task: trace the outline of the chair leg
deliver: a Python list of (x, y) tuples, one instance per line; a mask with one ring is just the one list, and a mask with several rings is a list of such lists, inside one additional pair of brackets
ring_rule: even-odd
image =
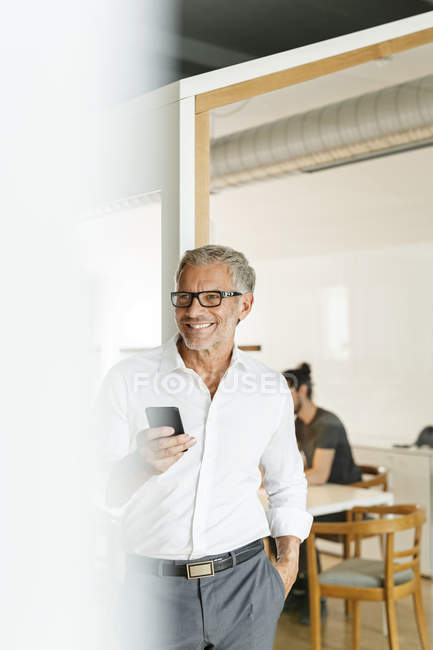
[(386, 602), (386, 612), (388, 632), (388, 643), (390, 650), (400, 650), (398, 635), (397, 620), (396, 615), (395, 600), (387, 598), (385, 602)]
[[(344, 554), (344, 559), (349, 559), (351, 554), (351, 541), (349, 537), (350, 536), (344, 536), (344, 544), (343, 548)], [(351, 601), (347, 599), (345, 601), (345, 612), (346, 618), (350, 617), (352, 614), (352, 601)]]
[(351, 601), (352, 607), (352, 650), (359, 650), (360, 642), (360, 601), (355, 600)]
[(385, 602), (381, 602), (382, 608), (381, 607), (382, 618), (382, 632), (384, 637), (387, 637), (388, 635), (387, 617), (386, 612), (386, 606)]
[(320, 591), (318, 587), (314, 589), (309, 589), (309, 603), (310, 615), (311, 637), (311, 650), (321, 650), (321, 620)]
[(430, 650), (430, 647), (427, 630), (422, 600), (421, 589), (420, 581), (418, 579), (416, 588), (413, 597), (414, 606), (419, 636), (420, 637), (422, 650)]
[(343, 546), (344, 550), (344, 559), (349, 559), (351, 554), (351, 541), (349, 537), (349, 536), (346, 535), (344, 538)]

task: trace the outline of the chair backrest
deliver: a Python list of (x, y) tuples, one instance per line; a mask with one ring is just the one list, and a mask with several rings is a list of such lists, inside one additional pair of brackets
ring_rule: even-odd
[[(381, 517), (393, 515), (395, 518), (375, 521), (384, 521), (389, 524), (383, 532), (386, 536), (385, 555), (385, 584), (390, 590), (394, 585), (394, 572), (411, 569), (420, 574), (421, 535), (422, 526), (426, 519), (425, 511), (420, 506), (413, 504), (405, 504), (386, 507), (367, 508), (368, 512), (377, 514)], [(414, 529), (413, 546), (405, 550), (395, 551), (395, 533), (400, 531)], [(366, 509), (362, 508), (354, 508), (352, 511), (355, 522), (361, 523), (361, 521)], [(396, 558), (410, 558), (405, 562), (395, 562)], [(360, 545), (359, 541), (355, 546), (359, 554)]]
[[(348, 512), (348, 521), (344, 523), (324, 522), (313, 523), (309, 540), (307, 545), (311, 547), (307, 557), (315, 562), (315, 555), (312, 551), (316, 534), (343, 535), (355, 540), (357, 549), (361, 548), (358, 541), (364, 537), (370, 537), (374, 535), (386, 535), (385, 582), (388, 589), (394, 588), (394, 572), (412, 568), (419, 576), (420, 568), (421, 536), (422, 526), (426, 519), (425, 511), (419, 506), (414, 504), (403, 504), (405, 505), (365, 507), (356, 507)], [(406, 550), (396, 552), (394, 541), (395, 533), (400, 531), (414, 529), (414, 541), (413, 546)], [(380, 519), (367, 520), (362, 518), (368, 514), (378, 514)], [(394, 560), (407, 557), (410, 559), (403, 563)]]
[(372, 478), (364, 478), (360, 481), (349, 484), (353, 487), (368, 488), (379, 486), (382, 486), (382, 490), (386, 491), (388, 486), (387, 481), (387, 470), (384, 466), (364, 465), (359, 465), (363, 475), (367, 475)]

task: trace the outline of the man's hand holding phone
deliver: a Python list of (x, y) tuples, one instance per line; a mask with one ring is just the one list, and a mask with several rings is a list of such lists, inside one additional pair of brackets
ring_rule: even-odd
[(147, 407), (146, 412), (149, 428), (140, 431), (136, 436), (137, 450), (119, 461), (112, 470), (107, 487), (106, 498), (107, 505), (111, 507), (118, 507), (124, 505), (128, 500), (141, 485), (153, 476), (165, 472), (182, 457), (184, 453), (196, 443), (196, 439), (185, 433), (179, 411), (177, 407)]
[(193, 446), (196, 442), (196, 438), (184, 433), (174, 436), (175, 428), (168, 426), (163, 426), (145, 429), (139, 432), (136, 439), (137, 443), (137, 453), (145, 460), (150, 472), (154, 474), (163, 473), (183, 456), (183, 453)]

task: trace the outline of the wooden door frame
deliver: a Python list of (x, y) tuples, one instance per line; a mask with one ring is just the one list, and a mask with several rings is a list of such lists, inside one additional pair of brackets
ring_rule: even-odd
[(201, 246), (209, 243), (210, 189), (210, 110), (223, 106), (314, 79), (421, 46), (433, 42), (433, 27), (401, 36), (301, 65), (201, 93), (195, 96), (195, 246)]

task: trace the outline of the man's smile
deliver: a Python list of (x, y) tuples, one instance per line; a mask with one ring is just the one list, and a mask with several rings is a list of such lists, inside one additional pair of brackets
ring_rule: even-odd
[(192, 329), (198, 329), (209, 328), (210, 326), (215, 324), (216, 323), (208, 322), (206, 323), (185, 323), (187, 327), (188, 327)]

